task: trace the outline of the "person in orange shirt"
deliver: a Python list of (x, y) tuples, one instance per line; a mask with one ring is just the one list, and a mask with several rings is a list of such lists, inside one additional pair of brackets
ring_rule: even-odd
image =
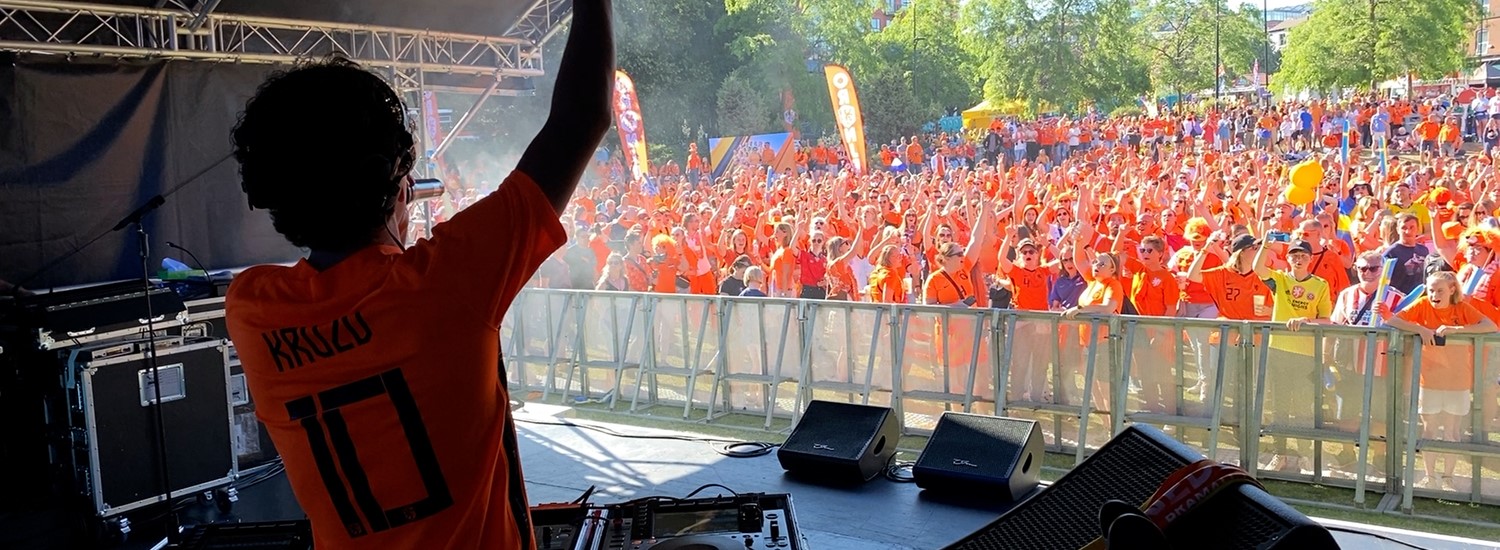
[[(999, 268), (998, 274), (1009, 281), (1013, 295), (1011, 303), (1014, 309), (1026, 311), (1045, 311), (1049, 309), (1048, 298), (1057, 268), (1042, 265), (1042, 250), (1032, 238), (1023, 238), (1015, 246), (1014, 252), (1017, 262), (1010, 259), (1010, 244), (1018, 233), (1013, 225), (1008, 230), (997, 256)], [(1010, 398), (1022, 401), (1042, 401), (1049, 380), (1047, 370), (1052, 361), (1051, 352), (1051, 323), (1028, 319), (1017, 319), (1015, 330), (1016, 343), (1012, 345), (1012, 375), (1008, 387), (1013, 390)]]
[[(1418, 335), (1421, 341), (1421, 357), (1418, 404), (1423, 426), (1423, 439), (1461, 441), (1463, 436), (1462, 422), (1471, 409), (1473, 372), (1471, 358), (1473, 345), (1445, 341), (1451, 336), (1465, 334), (1488, 334), (1496, 332), (1496, 324), (1482, 314), (1464, 299), (1456, 278), (1451, 272), (1440, 272), (1429, 276), (1426, 282), (1426, 298), (1418, 300), (1387, 323), (1392, 327)], [(1424, 486), (1452, 490), (1453, 477), (1459, 457), (1453, 454), (1426, 452), (1423, 456), (1427, 479), (1417, 483)], [(1437, 473), (1438, 454), (1446, 456), (1445, 473)]]
[(837, 236), (830, 238), (828, 242), (828, 261), (827, 276), (830, 282), (828, 300), (860, 301), (860, 288), (852, 268), (849, 262), (853, 256), (858, 237), (857, 233), (853, 241), (845, 237)]
[(898, 248), (893, 245), (885, 245), (878, 248), (876, 266), (869, 276), (868, 286), (865, 293), (872, 302), (897, 304), (904, 304), (908, 302), (907, 294), (903, 280), (905, 278), (904, 273), (897, 270), (895, 263), (900, 253)]
[(683, 217), (685, 239), (681, 241), (686, 269), (683, 274), (689, 281), (689, 293), (700, 295), (715, 295), (718, 291), (718, 282), (715, 273), (715, 252), (712, 246), (702, 235), (701, 219), (698, 214), (690, 212)]
[(522, 286), (567, 237), (558, 220), (610, 123), (610, 90), (615, 75), (610, 3), (601, 0), (581, 0), (573, 3), (573, 20), (550, 117), (501, 188), (434, 229), (434, 237), (404, 249), (416, 152), (401, 96), (376, 75), (344, 59), (312, 63), (270, 77), (249, 100), (232, 136), (248, 205), (270, 211), (276, 229), (294, 245), (311, 251), (294, 266), (257, 266), (237, 275), (226, 299), (226, 320), (262, 420), (283, 460), (292, 490), (312, 526), (314, 545), (323, 550), (382, 548), (536, 548), (500, 353), (500, 321)]
[(1453, 117), (1449, 117), (1442, 125), (1437, 136), (1440, 146), (1440, 151), (1442, 155), (1450, 157), (1456, 156), (1462, 145), (1462, 132), (1456, 121)]
[(1419, 142), (1419, 151), (1423, 153), (1437, 153), (1439, 135), (1441, 131), (1441, 127), (1436, 121), (1429, 119), (1425, 119), (1417, 125), (1413, 132)]
[(647, 292), (650, 287), (650, 278), (649, 261), (644, 254), (644, 248), (643, 233), (637, 228), (633, 228), (627, 231), (624, 241), (624, 269), (628, 290), (635, 292)]
[[(1165, 267), (1168, 251), (1164, 240), (1154, 235), (1141, 240), (1137, 251), (1139, 258), (1127, 258), (1123, 260), (1125, 271), (1131, 273), (1129, 296), (1139, 315), (1146, 316), (1174, 317), (1179, 315), (1181, 305), (1179, 285), (1175, 274)], [(1145, 327), (1136, 338), (1132, 351), (1135, 355), (1135, 372), (1141, 386), (1140, 396), (1147, 410), (1164, 413), (1175, 410), (1174, 362), (1169, 354), (1176, 349), (1175, 332), (1157, 327)]]
[(687, 290), (688, 285), (685, 281), (679, 281), (679, 275), (687, 271), (686, 260), (678, 249), (678, 240), (672, 236), (665, 234), (659, 234), (651, 239), (651, 254), (648, 258), (648, 265), (653, 274), (650, 291), (658, 293), (676, 293)]
[(916, 135), (912, 137), (905, 151), (906, 160), (908, 164), (907, 168), (909, 173), (918, 174), (925, 172), (924, 158), (924, 152)]
[(688, 186), (698, 186), (703, 175), (703, 171), (705, 168), (705, 164), (697, 149), (697, 143), (689, 143), (689, 152), (686, 165), (688, 182)]

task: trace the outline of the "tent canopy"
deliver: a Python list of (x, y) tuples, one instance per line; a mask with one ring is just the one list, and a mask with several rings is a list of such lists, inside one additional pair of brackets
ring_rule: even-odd
[(988, 127), (994, 119), (1003, 116), (1018, 116), (1026, 113), (1029, 107), (1025, 100), (1009, 100), (996, 104), (986, 100), (962, 112), (963, 124), (964, 128)]

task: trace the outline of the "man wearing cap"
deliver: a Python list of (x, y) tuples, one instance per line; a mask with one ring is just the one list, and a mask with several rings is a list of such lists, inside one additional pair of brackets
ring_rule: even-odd
[[(1271, 354), (1267, 363), (1267, 407), (1273, 418), (1272, 423), (1285, 427), (1311, 428), (1315, 417), (1313, 393), (1321, 388), (1319, 365), (1314, 365), (1315, 343), (1312, 337), (1273, 334), (1269, 340), (1267, 353)], [(1332, 311), (1333, 297), (1327, 281), (1311, 273), (1312, 245), (1305, 241), (1297, 241), (1288, 248), (1286, 259), (1290, 269), (1284, 271), (1272, 271), (1267, 264), (1267, 247), (1261, 247), (1256, 259), (1256, 273), (1272, 291), (1272, 322), (1285, 323), (1288, 330), (1297, 333), (1304, 325), (1326, 322)], [(1276, 442), (1275, 455), (1267, 469), (1300, 472), (1301, 458), (1310, 452), (1309, 442), (1301, 440), (1297, 443), (1301, 450), (1298, 456), (1287, 455), (1287, 442), (1282, 439)]]

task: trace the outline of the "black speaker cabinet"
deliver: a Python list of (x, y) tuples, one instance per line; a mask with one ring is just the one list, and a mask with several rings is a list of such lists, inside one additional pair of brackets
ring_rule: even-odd
[(894, 455), (899, 437), (899, 427), (891, 408), (821, 401), (812, 401), (790, 436), (778, 451), (778, 459), (785, 470), (814, 479), (838, 483), (867, 481), (880, 474)]
[[(944, 548), (951, 550), (1046, 550), (1062, 548), (1082, 548), (1101, 536), (1100, 510), (1109, 499), (1130, 503), (1145, 503), (1172, 473), (1203, 458), (1199, 453), (1150, 426), (1131, 425), (1049, 487), (1021, 503), (985, 527)], [(1175, 548), (1335, 549), (1339, 547), (1329, 532), (1302, 514), (1251, 484), (1220, 492), (1169, 526), (1166, 535)]]
[(917, 485), (925, 489), (969, 495), (988, 500), (1013, 501), (1026, 495), (1038, 485), (1043, 456), (1042, 436), (1036, 421), (962, 413), (946, 412), (940, 419), (926, 447), (913, 467), (912, 474)]
[[(115, 355), (110, 347), (76, 351), (70, 359), (69, 404), (74, 417), (72, 435), (82, 439), (70, 445), (77, 486), (99, 517), (110, 517), (163, 500), (155, 419), (156, 381), (141, 344), (120, 344), (127, 354)], [(157, 356), (167, 464), (173, 498), (226, 485), (236, 476), (236, 464), (230, 441), (231, 426), (226, 351), (222, 340), (215, 340), (163, 349), (164, 341)]]

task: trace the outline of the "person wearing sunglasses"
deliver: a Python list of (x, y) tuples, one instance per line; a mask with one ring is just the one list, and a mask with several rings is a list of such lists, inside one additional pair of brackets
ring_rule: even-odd
[[(1393, 288), (1386, 288), (1384, 300), (1377, 302), (1383, 260), (1378, 251), (1368, 251), (1359, 255), (1353, 266), (1359, 281), (1339, 292), (1330, 317), (1330, 323), (1351, 326), (1380, 326), (1394, 316), (1396, 306), (1405, 295)], [(1340, 338), (1333, 342), (1332, 362), (1341, 380), (1353, 382), (1336, 384), (1335, 390), (1339, 400), (1335, 402), (1334, 418), (1344, 429), (1357, 430), (1362, 411), (1365, 368), (1370, 350), (1365, 349), (1363, 339)], [(1384, 391), (1374, 391), (1369, 409), (1372, 413), (1387, 410), (1387, 399)], [(1375, 362), (1374, 388), (1385, 388), (1385, 361), (1378, 357)], [(1346, 446), (1336, 457), (1341, 464), (1333, 467), (1352, 465), (1355, 457), (1353, 446)], [(1382, 415), (1371, 416), (1371, 430), (1383, 430), (1387, 419)], [(1383, 355), (1386, 350), (1382, 341), (1376, 353)], [(1381, 460), (1372, 460), (1372, 464), (1383, 464)]]
[[(1463, 265), (1458, 272), (1459, 287), (1469, 303), (1494, 322), (1500, 325), (1500, 275), (1500, 254), (1496, 254), (1496, 247), (1500, 245), (1500, 230), (1483, 227), (1476, 227), (1466, 230), (1460, 238), (1460, 251)], [(1490, 426), (1500, 426), (1500, 382), (1484, 384), (1482, 395), (1482, 405), (1484, 417)], [(1500, 360), (1488, 353), (1485, 360), (1485, 371), (1481, 378), (1487, 381), (1495, 381), (1500, 378)]]
[[(1138, 314), (1143, 316), (1174, 317), (1179, 315), (1182, 307), (1181, 294), (1176, 276), (1164, 266), (1168, 253), (1164, 239), (1156, 236), (1148, 236), (1142, 240), (1136, 251), (1138, 256), (1121, 255), (1124, 271), (1130, 274), (1128, 295)], [(1164, 413), (1176, 409), (1172, 368), (1175, 363), (1168, 352), (1175, 349), (1175, 332), (1157, 327), (1145, 327), (1140, 332), (1131, 351), (1135, 354), (1135, 373), (1141, 388), (1140, 396), (1147, 410)], [(1202, 373), (1192, 383), (1201, 388)]]

